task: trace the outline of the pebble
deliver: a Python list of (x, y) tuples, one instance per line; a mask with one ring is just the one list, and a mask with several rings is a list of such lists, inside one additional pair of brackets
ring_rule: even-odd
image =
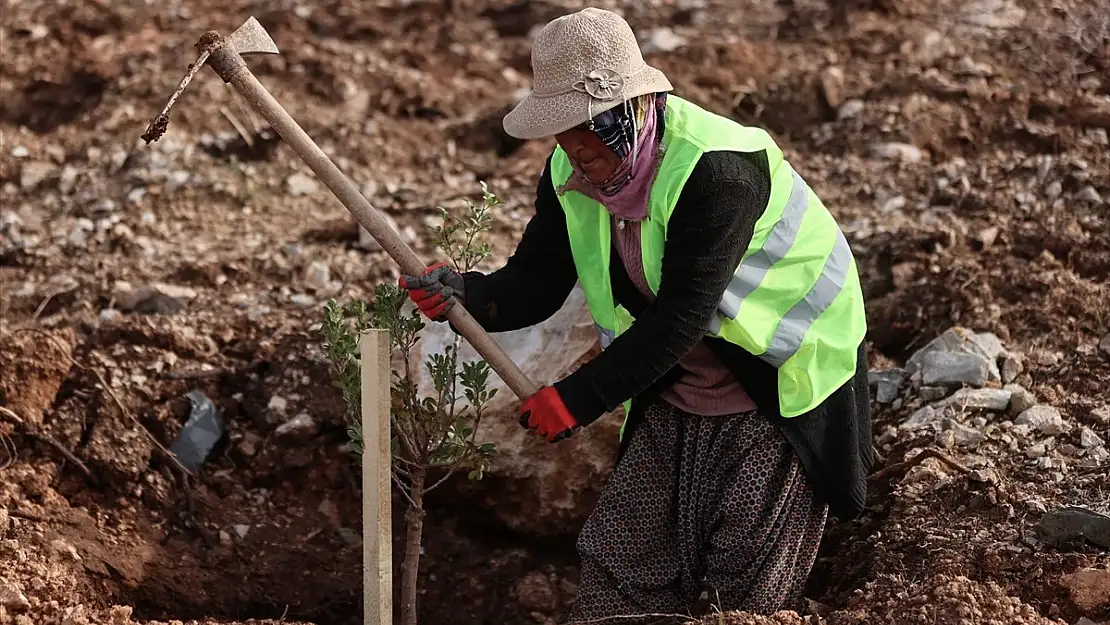
[(294, 304), (301, 307), (310, 307), (316, 304), (315, 298), (310, 295), (302, 293), (290, 295), (290, 301)]
[(241, 524), (237, 524), (233, 526), (234, 530), (239, 537), (241, 539), (245, 538), (250, 529), (250, 525)]
[(647, 39), (641, 46), (641, 53), (645, 56), (657, 52), (671, 52), (687, 44), (687, 38), (677, 34), (669, 27), (664, 26), (659, 28), (654, 29), (648, 34)]
[(317, 260), (309, 264), (305, 270), (304, 277), (305, 282), (310, 286), (317, 289), (322, 289), (328, 287), (330, 280), (330, 268), (327, 262)]
[(1002, 383), (1009, 384), (1021, 374), (1024, 372), (1024, 366), (1021, 359), (1018, 355), (1007, 352), (1001, 355), (999, 367), (1000, 371), (1000, 379)]
[(28, 157), (30, 153), (27, 147), (21, 145), (17, 145), (11, 150), (11, 155), (16, 158), (23, 158)]
[(1090, 418), (1097, 423), (1103, 425), (1110, 425), (1110, 403), (1094, 409), (1090, 413)]
[(1102, 198), (1098, 191), (1092, 186), (1089, 185), (1084, 187), (1077, 193), (1076, 198), (1081, 201), (1090, 202), (1097, 204), (1102, 203)]
[(295, 197), (310, 195), (315, 194), (319, 188), (319, 182), (312, 176), (302, 172), (295, 172), (286, 179), (286, 184), (291, 195)]
[(1105, 445), (1099, 445), (1087, 450), (1083, 458), (1082, 466), (1090, 468), (1099, 467), (1104, 467), (1110, 460), (1110, 452)]
[(878, 403), (883, 404), (891, 404), (897, 396), (905, 379), (905, 372), (901, 369), (892, 369), (890, 370), (874, 370), (869, 372), (869, 384), (876, 388), (875, 398)]
[(1104, 442), (1101, 437), (1088, 427), (1084, 426), (1080, 430), (1079, 442), (1082, 448), (1087, 449), (1100, 446), (1104, 444)]
[(895, 142), (888, 143), (876, 144), (871, 147), (871, 155), (874, 157), (889, 160), (899, 160), (905, 162), (916, 163), (923, 160), (923, 154), (921, 150), (915, 146), (910, 144)]
[(287, 410), (288, 403), (286, 399), (278, 395), (273, 395), (270, 399), (267, 406), (270, 409), (283, 414)]
[(1023, 411), (1015, 420), (1016, 425), (1027, 425), (1046, 435), (1052, 436), (1060, 434), (1066, 431), (1066, 425), (1059, 411), (1054, 407), (1043, 404), (1038, 404)]
[(928, 402), (933, 402), (941, 400), (948, 396), (950, 390), (944, 387), (934, 386), (922, 386), (918, 392), (919, 396), (924, 400)]
[(1061, 180), (1054, 180), (1047, 184), (1044, 190), (1044, 197), (1050, 202), (1056, 200), (1063, 193), (1063, 186)]
[(1032, 392), (1017, 384), (1010, 384), (1003, 388), (1011, 393), (1009, 407), (1011, 414), (1017, 415), (1032, 407), (1036, 404), (1036, 399)]
[(975, 448), (986, 439), (986, 435), (982, 432), (974, 428), (966, 426), (950, 419), (944, 421), (942, 428), (952, 433), (955, 444), (961, 446)]
[(51, 163), (39, 161), (29, 161), (22, 166), (20, 176), (20, 186), (25, 192), (33, 189), (48, 178), (55, 171), (55, 166)]
[(119, 322), (123, 319), (123, 313), (117, 309), (111, 308), (100, 310), (98, 317), (99, 323), (106, 325), (112, 325)]
[(279, 439), (290, 442), (304, 442), (315, 436), (319, 430), (319, 426), (315, 420), (306, 412), (301, 412), (293, 418), (278, 426), (275, 431), (275, 434)]
[(1026, 449), (1025, 454), (1028, 458), (1034, 459), (1043, 457), (1047, 453), (1047, 449), (1045, 443), (1041, 442), (1033, 445)]
[(935, 351), (924, 355), (921, 363), (922, 385), (953, 387), (965, 386), (981, 387), (987, 382), (989, 374), (989, 362), (984, 358), (975, 354), (956, 352)]
[(2, 538), (11, 527), (11, 523), (10, 516), (6, 507), (0, 505), (0, 538)]
[(841, 121), (855, 118), (864, 111), (865, 105), (863, 101), (859, 99), (849, 99), (840, 106), (837, 112), (837, 119)]
[(952, 405), (965, 408), (999, 411), (1005, 410), (1009, 406), (1012, 395), (1009, 390), (988, 388), (974, 389), (967, 388), (959, 390), (944, 401), (943, 405)]

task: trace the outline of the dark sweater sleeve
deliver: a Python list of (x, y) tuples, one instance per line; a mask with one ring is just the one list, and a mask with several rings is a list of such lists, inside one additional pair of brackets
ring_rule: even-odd
[(636, 318), (634, 323), (598, 356), (555, 385), (568, 408), (580, 423), (586, 424), (648, 388), (669, 371), (701, 341), (714, 315), (723, 292), (750, 242), (756, 221), (765, 209), (771, 191), (763, 153), (752, 155), (729, 152), (712, 152), (702, 156), (684, 187), (670, 219), (664, 251), (658, 295)]
[(527, 327), (546, 320), (561, 308), (577, 280), (564, 213), (552, 184), (549, 157), (536, 188), (535, 212), (514, 252), (503, 267), (488, 274), (474, 271), (463, 273), (465, 307), (487, 332), (505, 332)]

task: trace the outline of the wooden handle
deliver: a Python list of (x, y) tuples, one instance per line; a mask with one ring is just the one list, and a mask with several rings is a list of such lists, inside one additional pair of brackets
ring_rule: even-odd
[[(212, 54), (212, 66), (225, 81), (231, 84), (296, 152), (358, 221), (394, 260), (406, 274), (419, 276), (427, 267), (383, 217), (296, 122), (249, 70), (239, 55), (227, 46), (222, 46)], [(522, 400), (534, 394), (540, 388), (528, 378), (462, 305), (451, 306), (447, 318), (517, 396)]]

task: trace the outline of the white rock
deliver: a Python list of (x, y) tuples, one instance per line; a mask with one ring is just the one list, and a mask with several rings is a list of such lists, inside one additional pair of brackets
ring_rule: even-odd
[(656, 52), (668, 52), (673, 51), (687, 44), (686, 38), (677, 34), (669, 27), (664, 26), (653, 30), (648, 35), (647, 40), (641, 45), (641, 54), (646, 56)]
[(241, 524), (237, 524), (232, 527), (240, 539), (245, 538), (250, 529), (250, 525)]
[(1104, 443), (1101, 437), (1088, 427), (1084, 426), (1080, 430), (1080, 436), (1079, 438), (1081, 447), (1087, 449), (1103, 445)]
[(328, 287), (330, 280), (330, 268), (327, 262), (318, 260), (309, 264), (306, 268), (304, 274), (304, 280), (310, 286), (317, 289), (322, 289)]
[(996, 29), (1007, 30), (1021, 25), (1026, 15), (1026, 10), (1013, 0), (977, 0), (963, 6), (959, 14), (960, 19), (954, 29), (961, 31), (976, 30), (975, 26), (990, 30)]
[(1102, 202), (1102, 198), (1098, 191), (1092, 186), (1089, 185), (1082, 188), (1076, 195), (1077, 200), (1098, 204)]
[(876, 387), (875, 400), (881, 404), (891, 404), (897, 397), (905, 378), (905, 372), (901, 369), (892, 369), (890, 370), (875, 370), (869, 372), (869, 385)]
[(898, 160), (906, 162), (915, 163), (920, 162), (923, 158), (923, 152), (918, 148), (910, 144), (895, 142), (876, 144), (871, 147), (871, 154), (873, 157), (890, 160)]
[(865, 105), (863, 101), (859, 99), (849, 99), (842, 104), (837, 111), (837, 119), (842, 121), (855, 118), (864, 111)]
[(270, 409), (283, 414), (287, 409), (288, 403), (286, 399), (277, 395), (273, 395), (270, 399), (267, 407)]
[(924, 355), (921, 362), (922, 385), (953, 387), (965, 386), (982, 387), (986, 382), (989, 375), (989, 362), (983, 357), (977, 354), (955, 352), (935, 351)]
[(1107, 404), (1092, 410), (1090, 414), (1090, 418), (1101, 425), (1110, 425), (1110, 404)]
[[(470, 499), (463, 504), (486, 506), (510, 527), (540, 534), (562, 534), (584, 521), (590, 510), (581, 504), (598, 496), (613, 465), (623, 411), (619, 408), (564, 441), (552, 445), (519, 425), (519, 401), (495, 373), (491, 371), (489, 387), (498, 389), (478, 430), (476, 441), (495, 443), (498, 452), (480, 490), (466, 489), (467, 479), (464, 474), (454, 483), (461, 486), (458, 495)], [(540, 385), (554, 383), (599, 352), (596, 330), (586, 309), (580, 287), (576, 286), (562, 308), (552, 318), (529, 328), (491, 335), (533, 382)], [(429, 323), (412, 355), (422, 362), (425, 354), (440, 353), (455, 337), (446, 323)], [(460, 364), (478, 359), (473, 349), (464, 339), (459, 346)], [(432, 386), (427, 371), (421, 366), (419, 383), (422, 393), (430, 393)], [(504, 506), (504, 499), (510, 492), (515, 505)], [(399, 371), (401, 366), (399, 355), (395, 355), (394, 366)]]
[(1009, 409), (1012, 414), (1017, 415), (1032, 407), (1036, 404), (1036, 399), (1032, 392), (1017, 384), (1010, 384), (1003, 388), (1011, 393)]
[(921, 370), (924, 359), (927, 354), (938, 352), (951, 352), (973, 354), (980, 356), (986, 361), (990, 380), (1000, 380), (1001, 376), (997, 364), (998, 359), (1005, 351), (998, 337), (990, 333), (976, 333), (966, 328), (957, 326), (949, 329), (931, 341), (912, 355), (906, 364), (906, 373), (912, 376)]
[(295, 172), (286, 179), (286, 184), (291, 195), (295, 197), (310, 195), (315, 194), (319, 188), (319, 182), (312, 175), (301, 172)]
[(1038, 404), (1022, 412), (1015, 420), (1016, 425), (1027, 425), (1046, 435), (1053, 436), (1063, 433), (1067, 430), (1067, 426), (1058, 410), (1050, 405)]
[(294, 304), (300, 307), (310, 307), (316, 305), (316, 300), (310, 295), (302, 293), (298, 293), (290, 296), (290, 301)]
[(1024, 366), (1020, 357), (1016, 354), (1009, 352), (1004, 352), (1000, 357), (999, 365), (1000, 379), (1003, 384), (1009, 384), (1021, 374), (1024, 370)]
[(17, 145), (11, 150), (11, 155), (16, 158), (26, 158), (30, 153), (27, 147), (21, 145)]
[(22, 166), (20, 174), (20, 186), (25, 192), (33, 189), (52, 175), (56, 168), (52, 163), (40, 161), (29, 161)]
[(979, 389), (964, 388), (958, 391), (938, 404), (937, 407), (953, 406), (960, 408), (1000, 411), (1004, 410), (1009, 406), (1011, 399), (1011, 392), (1004, 389), (983, 388)]
[(319, 424), (306, 412), (302, 412), (279, 426), (275, 429), (275, 434), (278, 439), (291, 442), (304, 442), (309, 440), (317, 434), (319, 430)]
[(974, 428), (963, 425), (956, 421), (947, 418), (942, 425), (943, 431), (950, 432), (956, 445), (974, 448), (983, 442), (986, 438), (984, 433)]

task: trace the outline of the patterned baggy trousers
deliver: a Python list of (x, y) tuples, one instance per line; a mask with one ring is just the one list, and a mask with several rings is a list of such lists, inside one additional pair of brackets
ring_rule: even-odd
[(721, 611), (740, 610), (766, 615), (781, 609), (798, 609), (803, 588), (818, 551), (828, 509), (813, 493), (795, 452), (775, 426), (756, 411), (723, 416), (702, 416), (685, 413), (658, 399), (631, 433), (632, 438), (576, 542), (581, 562), (581, 581), (569, 622), (638, 614), (688, 614), (704, 589), (713, 607)]

